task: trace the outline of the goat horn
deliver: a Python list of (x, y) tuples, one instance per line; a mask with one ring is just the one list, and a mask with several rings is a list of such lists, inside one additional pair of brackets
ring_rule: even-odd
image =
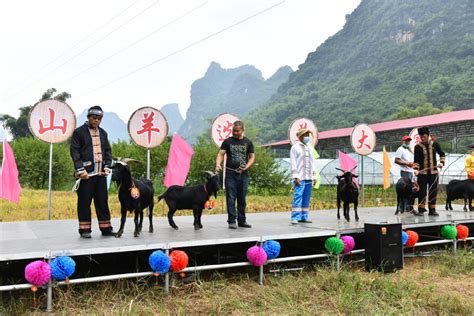
[(341, 169), (336, 167), (335, 169), (341, 171), (341, 172), (345, 172), (345, 171)]
[(120, 160), (123, 161), (121, 162), (127, 163), (127, 164), (131, 162), (142, 163), (142, 161), (130, 158), (124, 158)]
[(215, 175), (213, 172), (209, 171), (203, 171), (204, 175), (205, 174), (209, 177), (211, 177)]

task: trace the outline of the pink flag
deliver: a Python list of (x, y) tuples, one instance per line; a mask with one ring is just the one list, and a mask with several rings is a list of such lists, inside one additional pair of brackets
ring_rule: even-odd
[(2, 168), (0, 178), (0, 198), (3, 198), (13, 202), (18, 203), (21, 191), (21, 187), (19, 182), (17, 165), (16, 164), (13, 151), (8, 142), (5, 139), (3, 142), (3, 155)]
[[(340, 169), (344, 170), (345, 171), (349, 171), (353, 169), (352, 173), (355, 174), (356, 172), (357, 161), (353, 158), (341, 151), (338, 151), (339, 161), (340, 165)], [(356, 178), (353, 178), (354, 183), (359, 187), (359, 186), (358, 182)]]
[(174, 134), (170, 148), (166, 172), (164, 180), (164, 186), (168, 187), (172, 185), (184, 185), (187, 176), (189, 171), (191, 159), (194, 153), (193, 148), (182, 138), (178, 134)]

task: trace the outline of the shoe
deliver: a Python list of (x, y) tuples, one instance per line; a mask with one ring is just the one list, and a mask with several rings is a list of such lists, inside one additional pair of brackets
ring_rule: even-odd
[(243, 223), (239, 223), (238, 226), (239, 227), (247, 228), (251, 228), (252, 226), (246, 222), (241, 222)]
[(91, 237), (91, 233), (89, 232), (83, 232), (85, 233), (81, 233), (80, 236), (81, 238), (90, 239)]
[(115, 237), (117, 233), (112, 230), (108, 231), (104, 231), (102, 232), (102, 236), (111, 236)]
[(415, 210), (414, 209), (411, 213), (415, 215), (416, 216), (423, 216), (425, 215), (421, 212)]
[(431, 216), (439, 216), (439, 213), (436, 212), (436, 210), (433, 210), (429, 211), (428, 215)]
[(231, 229), (237, 229), (237, 227), (236, 223), (229, 223), (228, 228)]
[(424, 208), (419, 208), (418, 211), (418, 213), (422, 214), (428, 211)]
[(310, 220), (304, 219), (306, 220), (298, 220), (299, 223), (312, 223), (312, 221)]
[(298, 224), (299, 221), (297, 220), (291, 220), (291, 224), (294, 225)]

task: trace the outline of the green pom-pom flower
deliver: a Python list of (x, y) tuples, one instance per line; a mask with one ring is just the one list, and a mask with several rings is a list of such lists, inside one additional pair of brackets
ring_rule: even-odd
[(331, 254), (341, 254), (344, 248), (344, 244), (342, 240), (340, 238), (336, 237), (329, 237), (325, 242), (325, 249)]
[(451, 225), (446, 225), (441, 228), (441, 236), (447, 239), (456, 239), (457, 234), (457, 230), (455, 226)]

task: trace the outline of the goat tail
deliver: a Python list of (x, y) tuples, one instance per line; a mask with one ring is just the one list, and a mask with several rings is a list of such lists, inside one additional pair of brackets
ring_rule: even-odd
[(162, 200), (163, 199), (165, 194), (163, 193), (162, 195), (158, 196), (158, 202)]

